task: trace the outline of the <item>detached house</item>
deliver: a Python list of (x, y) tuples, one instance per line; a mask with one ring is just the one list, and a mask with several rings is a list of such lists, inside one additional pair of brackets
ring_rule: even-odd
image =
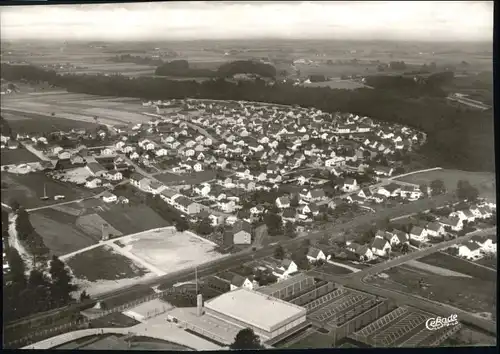
[(427, 241), (427, 234), (426, 230), (418, 226), (414, 226), (411, 230), (410, 235), (410, 239), (419, 242), (423, 242)]
[(349, 178), (345, 180), (342, 187), (342, 191), (346, 192), (346, 193), (355, 191), (359, 188), (356, 180), (352, 178)]
[(458, 255), (465, 258), (470, 259), (475, 259), (480, 257), (481, 255), (481, 247), (476, 243), (471, 242), (469, 241), (464, 244), (459, 246), (458, 251)]
[(103, 201), (107, 203), (116, 202), (118, 199), (119, 198), (115, 195), (107, 191), (105, 191), (102, 196)]
[(439, 237), (445, 234), (444, 226), (438, 222), (434, 222), (427, 225), (427, 234), (432, 237)]
[(462, 230), (463, 226), (463, 221), (459, 219), (461, 218), (455, 217), (457, 218), (446, 218), (439, 220), (439, 223), (445, 227), (445, 229), (448, 225), (453, 231), (458, 231)]
[(238, 220), (233, 226), (232, 230), (233, 236), (233, 243), (237, 245), (242, 244), (248, 245), (252, 243), (252, 225), (245, 221)]
[(276, 206), (281, 209), (288, 208), (290, 207), (290, 201), (288, 197), (280, 197), (276, 199)]
[(354, 257), (355, 258), (360, 261), (368, 261), (374, 258), (374, 255), (372, 251), (368, 246), (364, 245), (360, 245), (356, 243), (351, 243), (351, 244), (347, 246), (346, 251), (351, 252)]
[(328, 259), (327, 258), (322, 250), (318, 249), (319, 248), (310, 247), (308, 252), (307, 254), (307, 258), (309, 261), (310, 262), (316, 262), (320, 260), (326, 261)]
[(181, 211), (189, 215), (192, 215), (197, 214), (201, 211), (201, 207), (200, 204), (196, 203), (190, 199), (182, 195), (177, 197), (174, 200), (175, 206)]
[(387, 240), (385, 238), (375, 237), (371, 245), (371, 250), (374, 254), (378, 256), (385, 257), (389, 254), (391, 250), (391, 246)]
[(103, 166), (96, 162), (91, 162), (86, 165), (86, 168), (92, 176), (103, 176), (106, 172), (107, 171)]
[(230, 289), (231, 291), (236, 289), (243, 288), (250, 290), (254, 290), (254, 284), (249, 278), (236, 274), (232, 279), (230, 285)]

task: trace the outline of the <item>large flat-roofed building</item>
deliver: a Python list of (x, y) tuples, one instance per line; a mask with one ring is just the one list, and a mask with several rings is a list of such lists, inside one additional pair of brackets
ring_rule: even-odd
[(221, 319), (243, 328), (252, 328), (256, 334), (265, 340), (271, 339), (290, 330), (306, 321), (306, 309), (300, 306), (294, 305), (262, 293), (241, 288), (224, 294), (205, 303), (205, 313), (210, 316)]

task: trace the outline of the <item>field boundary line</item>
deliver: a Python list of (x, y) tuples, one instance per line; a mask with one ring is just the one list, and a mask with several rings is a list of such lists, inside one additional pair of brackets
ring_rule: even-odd
[(411, 172), (396, 176), (390, 177), (389, 176), (388, 180), (395, 180), (395, 179), (404, 177), (415, 174), (428, 172), (438, 170), (442, 170), (442, 167), (436, 167), (434, 168), (433, 168), (422, 170), (415, 171)]

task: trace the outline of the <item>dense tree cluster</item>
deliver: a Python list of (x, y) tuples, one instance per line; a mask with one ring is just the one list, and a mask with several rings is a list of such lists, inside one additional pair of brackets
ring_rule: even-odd
[(5, 323), (40, 312), (46, 311), (70, 304), (73, 300), (70, 294), (72, 291), (76, 290), (76, 286), (71, 283), (72, 279), (68, 271), (60, 260), (54, 256), (51, 261), (49, 270), (50, 278), (40, 270), (34, 269), (30, 272), (28, 277), (26, 277), (26, 270), (24, 262), (15, 248), (10, 248), (6, 256), (10, 266), (10, 275), (8, 278), (4, 277), (4, 302), (3, 313)]
[(298, 105), (304, 107), (314, 107), (330, 113), (339, 112), (348, 112), (363, 116), (368, 116), (381, 121), (406, 125), (427, 132), (427, 144), (420, 150), (429, 158), (429, 163), (443, 167), (477, 171), (481, 170), (494, 171), (493, 122), (491, 111), (482, 111), (470, 109), (464, 106), (452, 106), (442, 97), (413, 97), (397, 90), (370, 89), (344, 90), (325, 87), (308, 88), (277, 83), (271, 86), (261, 81), (232, 83), (220, 78), (203, 82), (169, 80), (158, 78), (93, 75), (58, 75), (54, 72), (28, 66), (3, 64), (1, 68), (2, 77), (8, 80), (28, 79), (32, 81), (47, 81), (53, 85), (65, 88), (69, 91), (99, 95), (134, 97), (151, 100), (157, 99), (194, 98), (258, 101), (280, 104)]
[(14, 137), (14, 133), (11, 128), (6, 119), (1, 116), (0, 117), (0, 131), (1, 135), (13, 138)]
[(326, 76), (322, 75), (312, 75), (308, 77), (311, 82), (323, 82), (328, 81), (328, 78)]
[(207, 69), (203, 69), (191, 68), (187, 60), (174, 60), (169, 62), (163, 63), (157, 67), (155, 71), (155, 75), (161, 76), (184, 77), (216, 77), (216, 71), (211, 70)]
[(250, 60), (240, 60), (222, 64), (217, 70), (218, 76), (223, 77), (231, 77), (236, 74), (254, 74), (259, 75), (266, 78), (272, 78), (276, 77), (276, 68), (272, 65)]
[(475, 201), (479, 196), (479, 194), (478, 189), (471, 185), (468, 181), (460, 180), (459, 180), (457, 184), (457, 187), (456, 192), (457, 196), (460, 200)]

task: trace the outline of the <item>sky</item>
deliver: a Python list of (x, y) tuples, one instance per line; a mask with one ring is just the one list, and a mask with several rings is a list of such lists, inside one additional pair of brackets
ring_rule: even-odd
[(450, 41), (493, 41), (493, 1), (337, 1), (331, 2), (150, 2), (127, 4), (102, 4), (42, 6), (0, 6), (0, 35), (2, 39), (12, 40), (17, 39), (146, 40), (240, 39), (245, 38), (330, 39)]

